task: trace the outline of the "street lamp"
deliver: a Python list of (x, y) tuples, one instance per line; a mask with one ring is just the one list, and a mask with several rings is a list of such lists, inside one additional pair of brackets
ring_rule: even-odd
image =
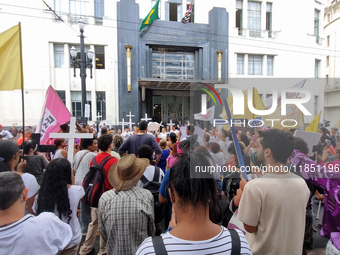
[(76, 77), (76, 68), (80, 66), (80, 73), (82, 89), (82, 117), (84, 117), (85, 125), (87, 122), (85, 115), (86, 93), (86, 68), (90, 68), (90, 77), (92, 80), (92, 66), (93, 68), (92, 61), (94, 56), (94, 52), (90, 49), (87, 54), (88, 60), (88, 62), (86, 62), (85, 55), (84, 34), (84, 28), (85, 24), (81, 19), (78, 21), (78, 25), (80, 30), (80, 53), (81, 59), (79, 60), (76, 59), (77, 54), (77, 50), (73, 45), (71, 49), (70, 50), (70, 54), (72, 58), (72, 62), (74, 70), (74, 77)]

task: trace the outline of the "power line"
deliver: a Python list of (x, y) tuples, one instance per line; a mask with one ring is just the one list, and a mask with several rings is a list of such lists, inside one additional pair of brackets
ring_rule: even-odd
[[(326, 55), (330, 49), (319, 48), (307, 46), (305, 46), (293, 44), (282, 43), (274, 41), (266, 41), (265, 43), (288, 46), (292, 47), (296, 47), (305, 49), (309, 49), (321, 51), (327, 51)], [(254, 42), (254, 41), (259, 42), (263, 42), (263, 40), (262, 39), (258, 39), (255, 37), (247, 38), (249, 37), (237, 36), (233, 36), (227, 35), (229, 36), (213, 34), (211, 35), (216, 35), (220, 37), (232, 38), (251, 41)], [(104, 18), (103, 16), (103, 19), (112, 21), (128, 23), (138, 25), (141, 23), (129, 21), (124, 21), (116, 19)], [(23, 6), (4, 4), (2, 5), (21, 8), (27, 8), (31, 9), (42, 10), (39, 8), (27, 7)], [(190, 30), (183, 29), (180, 31), (183, 31), (201, 33), (201, 31), (194, 30), (190, 29)], [(123, 29), (121, 28), (110, 26), (100, 25), (100, 27), (104, 27), (116, 29)], [(285, 51), (310, 54), (314, 54), (316, 53), (300, 52), (300, 51), (282, 50)], [(169, 27), (158, 25), (154, 23), (153, 24), (154, 27), (165, 28), (169, 28)], [(255, 46), (258, 48), (272, 49), (277, 50), (277, 48), (271, 48), (267, 47)], [(98, 17), (90, 15), (84, 15), (85, 17), (98, 18)], [(129, 29), (123, 28), (126, 30), (135, 31), (140, 31), (137, 29)], [(241, 44), (242, 46), (249, 46), (256, 47), (253, 45), (246, 44)], [(211, 40), (209, 41), (218, 42), (223, 42), (224, 44), (224, 41)], [(161, 34), (162, 33), (148, 32), (149, 33), (157, 34)], [(69, 13), (63, 12), (60, 14), (64, 14), (69, 15)], [(229, 42), (230, 44), (234, 44), (241, 45), (237, 43), (234, 43)], [(336, 52), (340, 53), (340, 51), (334, 51), (332, 52)], [(68, 24), (63, 21), (65, 24), (70, 25)], [(9, 14), (14, 14), (12, 13), (6, 13)], [(208, 34), (206, 35), (210, 35), (212, 34)], [(317, 55), (321, 55), (323, 54), (319, 54)], [(37, 16), (32, 16), (35, 17)]]

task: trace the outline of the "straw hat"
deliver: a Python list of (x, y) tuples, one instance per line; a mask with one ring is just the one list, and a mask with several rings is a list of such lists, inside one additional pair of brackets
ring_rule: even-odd
[(116, 189), (116, 193), (122, 190), (127, 190), (133, 188), (144, 174), (145, 170), (149, 163), (149, 160), (145, 158), (138, 158), (133, 154), (128, 154), (122, 158), (110, 168), (108, 175), (109, 181), (112, 186)]

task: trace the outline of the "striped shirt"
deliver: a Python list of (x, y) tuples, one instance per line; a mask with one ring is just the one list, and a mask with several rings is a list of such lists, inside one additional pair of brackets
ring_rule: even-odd
[[(192, 255), (211, 254), (231, 254), (232, 244), (231, 236), (229, 230), (224, 227), (223, 226), (221, 232), (216, 236), (210, 239), (202, 241), (189, 241), (178, 238), (170, 234), (170, 232), (161, 235), (163, 239), (164, 244), (168, 254), (188, 254)], [(150, 255), (155, 253), (151, 237), (150, 237), (145, 240), (137, 250), (136, 255)], [(241, 254), (247, 255), (252, 254), (248, 243), (244, 235), (240, 230), (236, 230), (239, 235), (241, 244)]]

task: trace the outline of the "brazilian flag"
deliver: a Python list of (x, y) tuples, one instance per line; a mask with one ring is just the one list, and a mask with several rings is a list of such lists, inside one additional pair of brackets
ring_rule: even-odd
[(146, 17), (143, 20), (139, 30), (140, 31), (149, 25), (151, 25), (155, 20), (159, 19), (158, 12), (159, 0), (158, 0)]

